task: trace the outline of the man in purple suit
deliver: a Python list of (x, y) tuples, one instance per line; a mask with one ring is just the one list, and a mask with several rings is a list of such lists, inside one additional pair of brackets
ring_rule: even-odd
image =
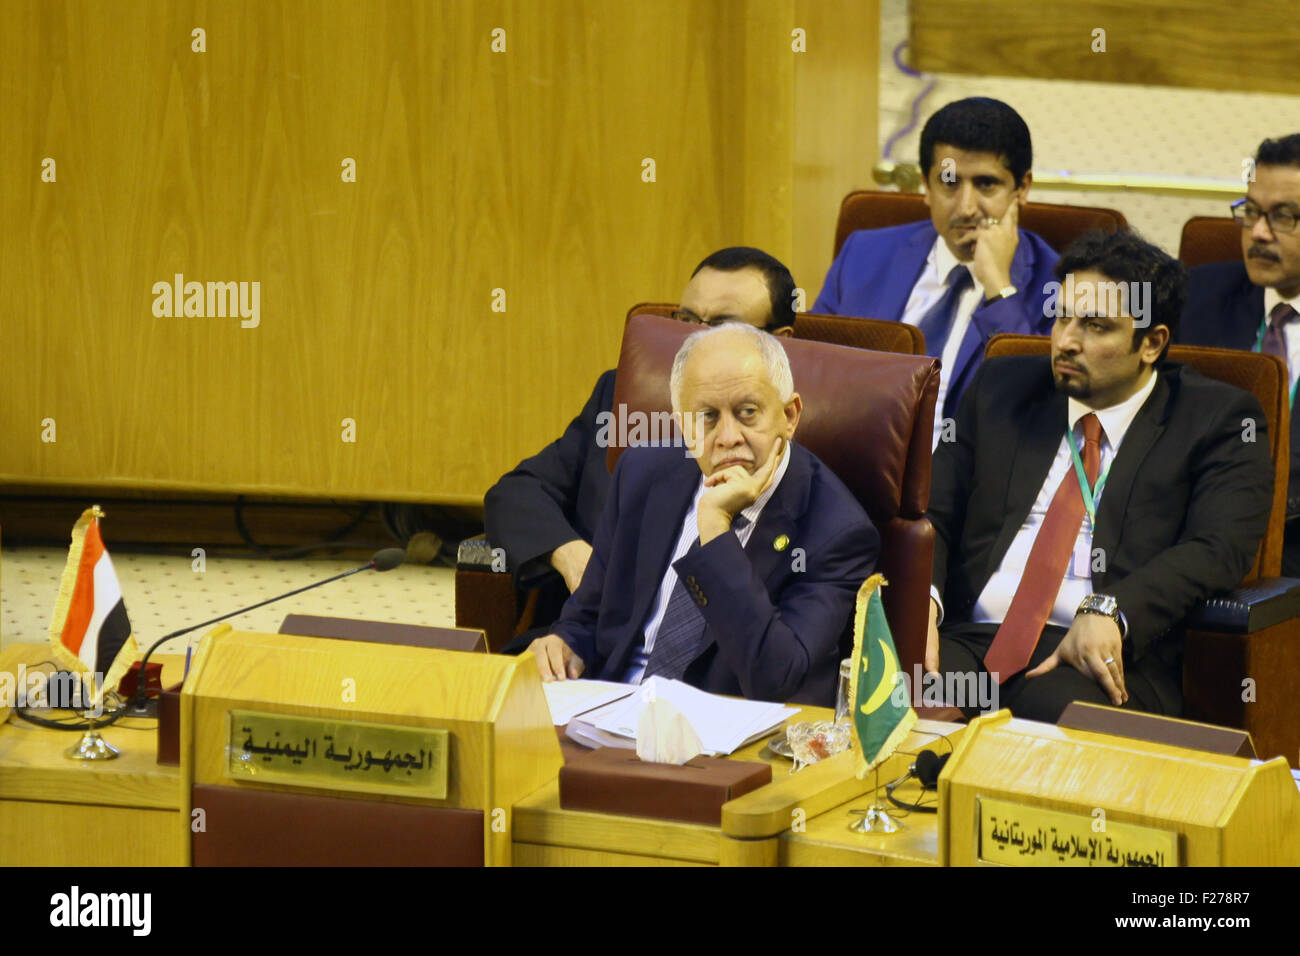
[(831, 267), (812, 312), (897, 320), (919, 326), (925, 335), (928, 353), (943, 362), (934, 431), (936, 445), (981, 361), (988, 338), (1000, 332), (1048, 334), (1053, 321), (1044, 308), (1058, 255), (1042, 238), (1018, 228), (1018, 215), (1031, 187), (1032, 143), (1026, 123), (1009, 105), (990, 98), (976, 97), (949, 103), (929, 118), (920, 135), (920, 162), (926, 183), (925, 199), (931, 219), (877, 230), (859, 230), (848, 237)]

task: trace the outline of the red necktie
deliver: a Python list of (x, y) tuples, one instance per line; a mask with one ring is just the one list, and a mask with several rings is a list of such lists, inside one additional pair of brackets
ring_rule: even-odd
[[(1026, 668), (1057, 598), (1079, 533), (1085, 509), (1076, 469), (1071, 467), (1058, 487), (1032, 546), (1025, 570), (1005, 618), (984, 658), (985, 667), (991, 673), (998, 673), (999, 684)], [(1095, 486), (1100, 469), (1100, 453), (1101, 425), (1095, 414), (1089, 413), (1081, 419), (1084, 434), (1083, 465), (1090, 487)]]

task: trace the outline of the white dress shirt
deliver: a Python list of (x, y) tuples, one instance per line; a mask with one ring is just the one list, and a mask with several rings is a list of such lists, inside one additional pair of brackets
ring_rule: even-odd
[[(623, 678), (624, 683), (640, 683), (672, 593), (678, 581), (678, 575), (673, 565), (688, 552), (699, 537), (697, 518), (699, 501), (706, 490), (701, 473), (699, 486), (683, 521), (675, 549), (670, 559), (650, 615), (643, 629), (645, 644), (634, 652)], [(788, 467), (790, 456), (788, 442), (782, 438), (783, 453), (772, 480), (767, 489), (748, 507), (740, 513), (748, 520), (743, 527), (731, 529), (739, 539), (742, 549), (746, 545), (764, 507), (779, 485)]]
[[(1004, 620), (1025, 570), (1036, 537), (1059, 486), (1074, 469), (1068, 443), (1063, 433), (1057, 453), (1033, 505), (998, 567), (979, 596), (972, 613), (972, 621), (1000, 623)], [(1067, 418), (1082, 451), (1083, 437), (1080, 421), (1089, 412), (1095, 413), (1102, 427), (1100, 474), (1106, 474), (1134, 418), (1154, 389), (1158, 373), (1153, 371), (1146, 385), (1127, 400), (1105, 409), (1092, 409), (1073, 398), (1068, 399)], [(1092, 523), (1085, 509), (1073, 554), (1047, 622), (1068, 628), (1073, 621), (1079, 604), (1092, 590), (1091, 576), (1092, 556)], [(1095, 500), (1098, 508), (1105, 487)]]
[[(1283, 334), (1286, 345), (1289, 385), (1294, 388), (1300, 373), (1300, 320), (1292, 320), (1283, 327)], [(1300, 314), (1300, 295), (1285, 300), (1274, 287), (1264, 287), (1264, 321), (1270, 315), (1274, 307), (1285, 301)]]
[[(960, 264), (941, 236), (936, 238), (904, 309), (902, 321), (916, 327), (932, 307), (941, 300), (948, 288), (947, 278), (954, 267)], [(971, 263), (965, 266), (971, 271), (972, 285), (960, 297), (941, 358), (941, 370), (936, 405), (932, 450), (937, 447), (943, 429), (943, 409), (952, 369), (962, 342), (970, 325), (972, 315), (982, 299), (983, 293), (981, 286), (975, 279)]]

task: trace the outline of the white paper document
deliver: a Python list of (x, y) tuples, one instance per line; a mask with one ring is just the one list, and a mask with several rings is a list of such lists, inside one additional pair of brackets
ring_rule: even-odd
[(563, 726), (580, 714), (633, 694), (638, 688), (633, 685), (606, 681), (577, 679), (543, 683), (543, 687), (555, 726)]
[(588, 712), (569, 722), (568, 736), (586, 746), (635, 748), (640, 715), (651, 694), (670, 701), (683, 715), (698, 735), (706, 755), (727, 755), (774, 730), (790, 717), (798, 713), (800, 709), (780, 704), (731, 698), (707, 693), (682, 682), (654, 677), (639, 686), (626, 688), (636, 692)]

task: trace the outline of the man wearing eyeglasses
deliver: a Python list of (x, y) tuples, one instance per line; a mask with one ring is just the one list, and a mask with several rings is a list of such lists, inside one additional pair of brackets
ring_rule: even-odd
[(1279, 356), (1288, 365), (1291, 405), (1291, 461), (1282, 570), (1284, 576), (1300, 576), (1300, 520), (1300, 432), (1294, 402), (1300, 371), (1300, 222), (1300, 132), (1261, 143), (1255, 156), (1253, 181), (1249, 182), (1245, 197), (1230, 205), (1233, 218), (1241, 228), (1243, 260), (1202, 265), (1190, 271), (1187, 302), (1181, 322), (1180, 343), (1261, 351)]
[[(601, 415), (611, 413), (615, 388), (615, 369), (602, 373), (587, 403), (559, 439), (520, 463), (489, 490), (485, 498), (485, 525), (489, 544), (504, 549), (509, 568), (519, 588), (540, 588), (533, 624), (540, 626), (554, 622), (569, 594), (577, 588), (592, 552), (591, 542), (605, 504), (610, 482), (605, 449), (599, 442)], [(728, 247), (711, 254), (697, 266), (683, 293), (674, 318), (707, 327), (733, 321), (742, 322), (783, 337), (793, 333), (795, 283), (789, 271), (779, 260), (753, 247)]]

